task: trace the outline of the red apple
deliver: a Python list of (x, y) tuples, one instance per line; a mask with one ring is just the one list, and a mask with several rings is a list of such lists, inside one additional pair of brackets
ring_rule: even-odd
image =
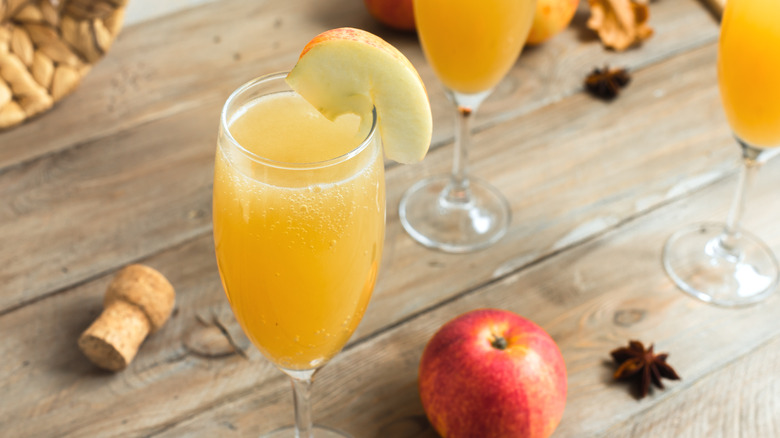
[(394, 29), (406, 31), (415, 31), (415, 25), (412, 2), (414, 0), (364, 0), (366, 6), (370, 14), (382, 23)]
[(429, 420), (440, 435), (445, 438), (476, 437), (484, 438), (505, 437), (543, 438), (552, 434), (562, 417), (566, 400), (567, 384), (565, 365), (561, 353), (553, 339), (541, 328), (532, 322), (511, 312), (493, 309), (482, 309), (466, 313), (445, 324), (431, 339), (424, 350), (419, 369), (419, 390), (423, 407)]
[(526, 43), (530, 45), (538, 44), (550, 38), (559, 33), (569, 25), (578, 7), (579, 0), (537, 0), (536, 9), (531, 29)]

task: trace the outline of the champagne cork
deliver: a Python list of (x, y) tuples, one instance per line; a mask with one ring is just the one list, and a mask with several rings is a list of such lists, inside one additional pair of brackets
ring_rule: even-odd
[(148, 334), (155, 332), (168, 320), (174, 305), (175, 295), (173, 287), (164, 276), (157, 271), (147, 266), (135, 264), (127, 266), (118, 272), (108, 287), (104, 299), (104, 309), (100, 316), (79, 338), (78, 344), (83, 353), (97, 366), (113, 371), (121, 371), (134, 359), (140, 345)]

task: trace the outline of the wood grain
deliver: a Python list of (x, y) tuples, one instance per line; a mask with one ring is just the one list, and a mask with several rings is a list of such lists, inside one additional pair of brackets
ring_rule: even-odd
[[(718, 105), (698, 103), (702, 98), (716, 103), (717, 96), (710, 85), (714, 82), (714, 50), (704, 50), (664, 66), (650, 69), (647, 76), (637, 75), (636, 82), (622, 100), (606, 106), (582, 94), (549, 106), (535, 114), (476, 137), (474, 174), (493, 175), (492, 182), (504, 190), (514, 208), (515, 224), (509, 238), (494, 251), (463, 258), (425, 251), (403, 235), (389, 235), (385, 254), (399, 264), (383, 268), (392, 272), (413, 260), (425, 266), (414, 274), (391, 279), (390, 289), (418, 287), (420, 301), (452, 294), (432, 280), (444, 268), (466, 267), (491, 257), (493, 265), (481, 265), (482, 276), (464, 280), (464, 287), (510, 270), (620, 221), (686, 190), (683, 180), (653, 178), (654, 184), (633, 188), (644, 177), (680, 166), (699, 174), (691, 178), (693, 186), (716, 178), (734, 167), (731, 142), (724, 122), (721, 131), (710, 130), (705, 122), (722, 119)], [(209, 121), (211, 114), (191, 109), (115, 139), (115, 143), (95, 142), (0, 175), (0, 189), (8, 201), (2, 215), (11, 223), (0, 230), (4, 240), (23, 235), (22, 248), (32, 256), (19, 259), (14, 252), (0, 253), (0, 261), (7, 263), (0, 277), (5, 283), (5, 292), (0, 298), (0, 309), (11, 308), (38, 298), (42, 294), (95, 275), (210, 231), (210, 187), (215, 133)], [(389, 179), (388, 205), (396, 206), (404, 189), (423, 176), (447, 172), (452, 153), (448, 147), (433, 152), (422, 164), (402, 169)], [(694, 166), (677, 159), (679, 144), (695, 143), (706, 152), (719, 143), (721, 155), (693, 153)], [(662, 103), (670, 94), (686, 105), (695, 105), (698, 111), (689, 111), (684, 104), (670, 112)], [(602, 178), (602, 169), (617, 168), (613, 181)], [(616, 109), (625, 116), (625, 123), (618, 123), (609, 116)], [(389, 208), (388, 222), (397, 222), (396, 208)], [(539, 162), (536, 168), (523, 168), (522, 162)], [(665, 126), (666, 132), (652, 132), (654, 124)], [(668, 137), (666, 144), (657, 145), (660, 134)], [(652, 161), (639, 151), (652, 150)], [(84, 226), (91, 217), (94, 225)], [(679, 74), (689, 68), (695, 72)]]
[(780, 380), (770, 377), (776, 374), (777, 365), (780, 361), (780, 338), (776, 337), (749, 354), (736, 359), (719, 370), (688, 386), (684, 392), (679, 392), (669, 397), (664, 406), (652, 407), (623, 423), (613, 426), (606, 435), (613, 437), (654, 436), (695, 437), (771, 437), (780, 436), (780, 402), (777, 397), (780, 392)]
[[(204, 111), (219, 112), (219, 106), (204, 106), (202, 101), (223, 103), (230, 92), (242, 83), (259, 75), (291, 68), (304, 44), (316, 34), (332, 27), (347, 26), (360, 27), (378, 34), (398, 47), (418, 69), (430, 93), (435, 119), (434, 144), (446, 143), (452, 136), (452, 107), (444, 96), (442, 88), (424, 59), (415, 36), (391, 31), (378, 25), (367, 13), (362, 2), (347, 0), (283, 2), (279, 1), (249, 2), (238, 0), (222, 0), (170, 16), (162, 20), (131, 26), (123, 30), (107, 57), (98, 64), (84, 80), (77, 93), (62, 102), (54, 110), (58, 115), (41, 117), (39, 123), (30, 123), (0, 135), (0, 169), (31, 160), (85, 142), (99, 140), (196, 107)], [(577, 92), (585, 75), (594, 67), (609, 63), (637, 69), (655, 60), (714, 41), (717, 34), (717, 24), (697, 0), (678, 0), (653, 4), (651, 21), (657, 34), (639, 49), (618, 53), (606, 51), (585, 25), (588, 12), (583, 2), (572, 27), (543, 46), (527, 49), (514, 69), (485, 105), (475, 123), (477, 129), (524, 113)]]
[(29, 164), (0, 173), (0, 190), (2, 194), (0, 241), (14, 242), (15, 251), (0, 251), (0, 259), (4, 265), (0, 278), (4, 285), (0, 303), (0, 309), (8, 309), (60, 290), (66, 286), (103, 273), (122, 265), (208, 232), (211, 224), (210, 206), (214, 144), (216, 140), (212, 114), (196, 111), (189, 111), (112, 139), (88, 143)]
[[(448, 171), (452, 154), (450, 107), (412, 36), (387, 32), (369, 19), (360, 1), (302, 2), (223, 0), (137, 26), (122, 34), (110, 55), (87, 78), (94, 86), (84, 86), (51, 113), (0, 137), (0, 355), (0, 429), (16, 436), (256, 436), (293, 420), (289, 382), (251, 346), (238, 325), (221, 290), (210, 233), (211, 178), (217, 114), (229, 91), (250, 77), (291, 66), (304, 42), (323, 29), (350, 24), (380, 33), (410, 56), (429, 87), (437, 129), (434, 149), (421, 165), (387, 167), (388, 231), (379, 282), (364, 319), (347, 348), (317, 376), (314, 419), (361, 437), (436, 437), (423, 414), (416, 389), (417, 367), (423, 346), (442, 323), (475, 307), (502, 307), (527, 316), (546, 328), (561, 346), (569, 373), (568, 406), (555, 437), (774, 436), (780, 432), (778, 360), (780, 295), (747, 309), (727, 310), (704, 305), (677, 291), (661, 270), (660, 255), (663, 240), (682, 224), (724, 218), (734, 187), (738, 153), (720, 109), (715, 77), (717, 23), (698, 0), (655, 1), (650, 7), (656, 35), (641, 48), (622, 53), (605, 52), (585, 28), (584, 1), (572, 27), (543, 46), (529, 49), (481, 110), (472, 158), (472, 174), (487, 178), (510, 198), (514, 219), (508, 237), (491, 249), (462, 256), (424, 250), (403, 233), (395, 209), (403, 191), (420, 178)], [(99, 315), (104, 289), (118, 267), (138, 260), (159, 269), (177, 289), (177, 304), (170, 321), (144, 343), (134, 362), (122, 373), (110, 374), (93, 367), (76, 348), (76, 338)], [(636, 337), (666, 352), (684, 379), (637, 402), (622, 384), (611, 383), (608, 350)], [(774, 161), (760, 175), (748, 204), (747, 226), (780, 252), (774, 187), (780, 183), (780, 162)], [(615, 102), (603, 103), (582, 93), (581, 80), (588, 69), (606, 63), (632, 68), (633, 82)]]
[(125, 19), (125, 23), (128, 25), (136, 24), (155, 19), (160, 19), (164, 20), (169, 19), (171, 14), (181, 13), (181, 11), (192, 8), (207, 2), (219, 1), (221, 0), (169, 0), (165, 2), (161, 2), (154, 0), (135, 0), (128, 3)]
[[(0, 363), (0, 390), (5, 396), (0, 399), (0, 426), (14, 431), (15, 436), (113, 436), (144, 435), (174, 418), (185, 418), (188, 411), (202, 409), (222, 397), (239, 395), (270, 379), (282, 380), (273, 366), (263, 360), (259, 352), (250, 347), (234, 319), (221, 289), (210, 239), (204, 239), (169, 250), (145, 262), (164, 274), (177, 290), (177, 301), (171, 320), (141, 346), (138, 355), (127, 370), (117, 374), (106, 372), (93, 365), (77, 350), (76, 339), (102, 311), (102, 295), (112, 276), (108, 275), (0, 318), (0, 332), (17, 334), (1, 343), (1, 353), (7, 358), (13, 352), (14, 359)], [(196, 346), (218, 325), (226, 326), (238, 345), (245, 350), (248, 360), (238, 354), (211, 355)]]
[[(678, 291), (662, 273), (660, 258), (663, 241), (682, 224), (726, 215), (721, 201), (731, 195), (736, 181), (732, 177), (683, 200), (669, 204), (618, 228), (489, 286), (463, 296), (349, 348), (324, 369), (315, 386), (315, 419), (362, 437), (404, 436), (435, 437), (423, 416), (416, 389), (417, 367), (425, 343), (444, 322), (477, 306), (508, 309), (533, 319), (549, 332), (561, 348), (567, 366), (569, 387), (566, 412), (554, 437), (634, 436), (639, 437), (673, 436), (688, 437), (774, 436), (733, 433), (740, 423), (718, 403), (733, 398), (735, 391), (744, 396), (757, 395), (758, 399), (744, 402), (735, 415), (750, 416), (750, 431), (774, 431), (780, 427), (780, 417), (771, 414), (777, 410), (776, 378), (760, 384), (761, 376), (777, 376), (775, 362), (763, 363), (762, 358), (778, 356), (777, 350), (770, 347), (780, 342), (780, 327), (775, 322), (780, 306), (780, 295), (760, 305), (742, 309), (724, 309), (703, 304)], [(284, 382), (270, 382), (244, 398), (235, 398), (154, 436), (181, 436), (192, 434), (227, 436), (255, 435), (292, 421), (278, 416), (278, 405), (283, 402)], [(609, 350), (637, 337), (670, 354), (669, 361), (678, 370), (683, 380), (669, 383), (665, 391), (654, 390), (649, 397), (638, 402), (623, 383), (613, 383)], [(748, 224), (777, 251), (780, 247), (780, 233), (773, 224), (777, 216), (760, 208), (752, 211)], [(770, 164), (760, 182), (771, 185), (780, 182), (780, 162)], [(751, 373), (746, 389), (722, 383), (736, 372)], [(764, 191), (752, 200), (758, 206), (776, 197)], [(696, 397), (709, 389), (719, 393), (712, 397)], [(755, 404), (772, 398), (764, 408)]]
[[(204, 33), (221, 37), (215, 53), (186, 57), (184, 63), (173, 53), (194, 51), (186, 46), (155, 45), (155, 60), (138, 61), (143, 71), (128, 72), (118, 65), (120, 77), (95, 86), (96, 90), (120, 90), (123, 102), (145, 106), (117, 108), (143, 118), (130, 120), (129, 130), (89, 141), (96, 128), (86, 131), (77, 123), (92, 123), (97, 126), (116, 126), (101, 118), (112, 115), (98, 108), (110, 101), (84, 101), (84, 110), (64, 110), (59, 122), (73, 125), (67, 130), (57, 131), (83, 140), (76, 146), (13, 166), (0, 173), (0, 218), (10, 224), (0, 230), (0, 241), (15, 236), (17, 249), (30, 256), (21, 259), (13, 252), (0, 252), (0, 262), (8, 265), (0, 274), (6, 290), (0, 298), (0, 313), (154, 253), (210, 231), (210, 185), (217, 116), (223, 101), (233, 88), (258, 72), (257, 62), (266, 62), (262, 71), (281, 69), (288, 57), (304, 44), (300, 32), (323, 23), (311, 22), (314, 16), (331, 24), (329, 14), (315, 7), (310, 16), (298, 14), (298, 8), (279, 4), (247, 5), (222, 2), (182, 13), (163, 28), (137, 36), (127, 31), (127, 38), (147, 49), (164, 32), (180, 33), (195, 27), (197, 37), (186, 39), (182, 44), (199, 44)], [(500, 89), (484, 108), (483, 127), (548, 103), (549, 96), (568, 96), (580, 88), (581, 72), (572, 67), (589, 55), (601, 61), (609, 55), (599, 45), (574, 43), (575, 35), (565, 34), (533, 52), (537, 56), (528, 62), (534, 73), (521, 61), (505, 83), (512, 91)], [(657, 43), (625, 56), (641, 66), (646, 56), (662, 58), (713, 38), (716, 26), (695, 0), (659, 3), (658, 11), (676, 33), (690, 32), (692, 22), (701, 24), (694, 35), (656, 39)], [(559, 126), (567, 126), (569, 144), (552, 146), (564, 155), (584, 141), (602, 142), (601, 138), (580, 139), (576, 128), (592, 121), (623, 134), (625, 128), (612, 126), (604, 118), (611, 108), (582, 109), (578, 123), (570, 123), (557, 105), (544, 116), (544, 130), (529, 134), (516, 129), (510, 139), (525, 151), (551, 140)], [(452, 151), (431, 155), (423, 165), (409, 169), (397, 184), (407, 186), (428, 173), (447, 173)], [(32, 139), (24, 144), (64, 146), (68, 140), (61, 135), (52, 138), (43, 119), (32, 134), (26, 125), (0, 136), (0, 145), (17, 135)], [(535, 173), (530, 181), (506, 168), (510, 179), (523, 178), (512, 197), (528, 197), (531, 187), (549, 185), (544, 173)], [(396, 41), (433, 82), (414, 39), (399, 36)], [(305, 29), (277, 43), (247, 46), (253, 34), (292, 32), (297, 28)], [(450, 105), (442, 95), (432, 94), (438, 130), (449, 122)], [(497, 138), (477, 138), (477, 156), (487, 156), (503, 144), (481, 145), (497, 142)], [(229, 46), (248, 54), (238, 62), (228, 62), (220, 46)], [(238, 14), (247, 15), (248, 31), (225, 23)], [(24, 161), (27, 148), (0, 147)], [(585, 47), (553, 55), (558, 40), (566, 47)], [(496, 169), (474, 167), (476, 176), (493, 175)], [(666, 79), (656, 78), (658, 87), (652, 93), (665, 93)], [(583, 156), (577, 151), (568, 166), (573, 169)], [(424, 262), (445, 266), (446, 262), (430, 256)], [(522, 130), (541, 126), (521, 119)], [(518, 89), (517, 75), (532, 78)], [(643, 97), (657, 103), (659, 98), (647, 91)], [(678, 73), (669, 69), (663, 73), (676, 80)], [(513, 163), (501, 156), (492, 163)], [(578, 102), (585, 107), (588, 98), (579, 95)], [(572, 184), (564, 171), (561, 184)], [(392, 212), (399, 196), (389, 199)], [(130, 99), (136, 95), (147, 95), (150, 99)], [(701, 120), (690, 120), (690, 126), (701, 124)], [(514, 183), (495, 180), (501, 186)], [(608, 139), (611, 133), (595, 134)], [(149, 106), (164, 105), (150, 112)], [(700, 167), (711, 171), (709, 162)], [(67, 119), (71, 113), (78, 122)], [(554, 149), (544, 147), (541, 154)], [(691, 84), (689, 77), (680, 83)], [(720, 117), (711, 111), (706, 116)], [(114, 122), (129, 121), (119, 117)]]
[[(412, 242), (401, 230), (394, 212), (389, 215), (386, 249), (378, 286), (368, 311), (354, 339), (363, 344), (374, 342), (377, 333), (406, 321), (455, 300), (492, 283), (513, 284), (517, 275), (540, 264), (564, 270), (581, 256), (558, 257), (593, 238), (734, 173), (737, 151), (720, 117), (714, 85), (714, 44), (651, 66), (638, 73), (629, 91), (617, 101), (606, 105), (580, 94), (539, 110), (514, 123), (497, 125), (477, 135), (485, 146), (474, 151), (475, 171), (489, 173), (511, 200), (516, 219), (507, 239), (489, 251), (456, 257), (426, 250)], [(180, 311), (162, 331), (152, 337), (128, 370), (119, 376), (97, 375), (71, 343), (96, 315), (107, 275), (6, 314), (0, 320), (3, 332), (38, 317), (37, 330), (20, 333), (18, 341), (4, 347), (17, 353), (0, 374), (14, 405), (0, 403), (0, 425), (12, 421), (22, 436), (53, 433), (76, 436), (99, 433), (144, 435), (159, 432), (194, 415), (254, 394), (275, 382), (280, 386), (255, 404), (277, 408), (271, 416), (285, 422), (285, 381), (249, 347), (249, 362), (237, 355), (211, 359), (192, 352), (185, 335), (196, 331), (216, 313), (236, 339), (243, 339), (220, 290), (208, 233), (143, 261), (162, 271), (178, 289)], [(554, 314), (549, 320), (567, 315), (578, 322), (593, 309), (577, 300), (578, 289), (569, 284), (543, 286), (559, 277), (549, 271), (522, 287), (511, 286), (508, 297), (539, 283), (541, 304), (521, 303), (528, 315)], [(155, 161), (161, 167), (150, 174), (134, 175), (131, 154), (96, 167), (118, 181), (141, 179), (181, 194), (194, 183), (188, 180), (173, 188), (164, 171), (166, 162), (187, 163), (196, 168), (210, 165), (210, 155), (203, 151), (196, 160), (189, 155), (192, 148), (178, 148), (172, 159)], [(420, 166), (395, 166), (388, 171), (388, 199), (392, 206), (409, 183), (428, 172), (444, 170), (449, 159), (449, 146), (436, 151)], [(613, 289), (629, 293), (620, 283), (635, 284), (630, 278), (614, 274), (613, 282), (589, 291), (589, 297), (604, 305), (611, 297), (597, 295)], [(623, 250), (616, 255), (591, 261), (634, 259), (648, 262), (647, 250)], [(162, 213), (153, 223), (161, 227), (153, 236), (169, 235), (182, 218), (165, 218)], [(590, 267), (577, 269), (574, 284), (581, 286), (603, 276)], [(415, 351), (399, 351), (405, 337), (398, 345), (381, 349), (413, 365)], [(143, 143), (129, 139), (140, 160), (147, 154)], [(640, 235), (658, 251), (662, 237)], [(111, 166), (113, 162), (127, 164), (131, 178)], [(131, 209), (132, 203), (113, 205), (118, 215)], [(707, 200), (709, 208), (725, 209), (726, 196), (720, 204)], [(412, 345), (420, 346), (430, 331), (423, 332)], [(36, 394), (51, 394), (46, 404), (41, 405)], [(367, 360), (360, 358), (350, 366), (363, 368)], [(607, 116), (616, 113), (623, 114), (619, 124)], [(101, 189), (113, 194), (111, 178)], [(425, 330), (431, 330), (442, 318), (433, 318)], [(206, 190), (192, 186), (195, 199)], [(599, 333), (598, 328), (587, 327), (587, 334)], [(395, 369), (395, 361), (378, 368)], [(522, 163), (537, 163), (536, 167), (525, 168)], [(361, 419), (355, 427), (368, 427)], [(253, 422), (249, 432), (262, 425)], [(121, 396), (121, 406), (111, 402)], [(664, 102), (676, 102), (671, 110)], [(88, 161), (79, 170), (91, 168)], [(320, 415), (337, 415), (327, 410)]]

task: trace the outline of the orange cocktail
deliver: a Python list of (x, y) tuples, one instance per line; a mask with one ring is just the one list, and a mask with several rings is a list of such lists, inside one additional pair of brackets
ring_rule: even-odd
[[(373, 34), (352, 27), (325, 31), (308, 41), (292, 71), (257, 78), (234, 91), (222, 109), (215, 165), (213, 196), (214, 240), (220, 276), (235, 317), (256, 347), (289, 377), (293, 387), (295, 425), (276, 429), (264, 438), (342, 438), (341, 432), (313, 424), (310, 397), (314, 374), (342, 349), (362, 319), (376, 281), (382, 252), (385, 227), (384, 157), (404, 164), (422, 160), (428, 150), (432, 132), (432, 118), (424, 84), (408, 59), (394, 47)], [(263, 422), (272, 427), (275, 420)]]
[(780, 147), (780, 24), (777, 20), (780, 15), (780, 3), (776, 0), (736, 0), (726, 8), (722, 23), (718, 63), (719, 83), (723, 105), (730, 124), (737, 137), (755, 147)]
[(249, 102), (237, 109), (225, 132), (220, 136), (215, 168), (213, 209), (216, 253), (224, 287), (235, 315), (249, 338), (271, 360), (282, 368), (294, 370), (313, 369), (325, 363), (343, 347), (361, 320), (375, 283), (383, 245), (385, 208), (383, 161), (378, 138), (371, 137), (359, 152), (355, 152), (367, 135), (359, 130), (359, 118), (346, 116), (331, 122), (295, 92), (287, 91), (267, 95)]
[(399, 218), (402, 225), (412, 238), (426, 246), (448, 252), (461, 253), (483, 249), (495, 243), (506, 234), (511, 218), (511, 209), (507, 200), (500, 191), (486, 181), (470, 177), (467, 170), (467, 159), (471, 133), (470, 123), (479, 107), (493, 89), (507, 74), (515, 63), (527, 39), (536, 11), (536, 0), (413, 0), (416, 25), (423, 51), (432, 68), (445, 87), (448, 96), (454, 103), (456, 119), (453, 166), (450, 175), (438, 175), (423, 180), (410, 187), (402, 197), (399, 206)]
[(662, 259), (667, 272), (675, 283), (684, 291), (703, 301), (730, 307), (752, 304), (766, 299), (777, 287), (780, 277), (780, 265), (771, 248), (758, 237), (743, 229), (740, 224), (745, 208), (746, 193), (762, 163), (769, 158), (780, 144), (780, 24), (780, 3), (776, 0), (729, 0), (726, 5), (721, 26), (717, 63), (719, 87), (723, 106), (729, 123), (741, 149), (743, 165), (738, 182), (738, 188), (725, 224), (715, 223), (696, 224), (676, 232), (667, 241)]
[(535, 0), (496, 0), (484, 1), (462, 0), (415, 0), (414, 5), (415, 18), (423, 49), (437, 76), (447, 88), (463, 93), (477, 93), (492, 89), (507, 73), (517, 59), (525, 43), (535, 12)]

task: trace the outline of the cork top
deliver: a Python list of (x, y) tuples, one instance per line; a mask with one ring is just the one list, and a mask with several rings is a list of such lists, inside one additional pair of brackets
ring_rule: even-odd
[(166, 322), (174, 306), (175, 296), (174, 288), (163, 275), (154, 269), (144, 265), (134, 264), (126, 267), (117, 273), (108, 288), (104, 300), (104, 307), (108, 308), (113, 302), (120, 300), (136, 306), (146, 315), (150, 324), (150, 332), (155, 332)]

